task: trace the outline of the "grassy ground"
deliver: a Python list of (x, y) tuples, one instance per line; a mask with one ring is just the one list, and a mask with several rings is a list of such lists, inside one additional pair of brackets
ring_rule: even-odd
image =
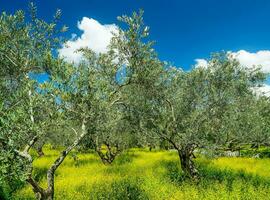
[[(151, 152), (144, 150), (132, 149), (118, 157), (115, 161), (112, 166), (104, 166), (96, 155), (91, 153), (85, 154), (78, 154), (78, 161), (75, 162), (71, 156), (67, 157), (56, 173), (55, 192), (56, 199), (74, 200), (99, 199), (152, 199), (156, 200), (161, 199), (186, 199), (190, 200), (197, 199), (242, 199), (259, 200), (270, 199), (270, 159), (236, 158), (222, 158), (210, 160), (201, 158), (197, 159), (197, 164), (200, 169), (202, 179), (197, 183), (184, 179), (179, 169), (179, 162), (176, 153), (167, 151)], [(46, 156), (35, 160), (34, 164), (35, 168), (35, 178), (45, 185), (45, 175), (47, 168), (58, 154), (58, 151), (45, 149)], [(27, 185), (15, 193), (15, 199), (35, 199), (30, 186)]]

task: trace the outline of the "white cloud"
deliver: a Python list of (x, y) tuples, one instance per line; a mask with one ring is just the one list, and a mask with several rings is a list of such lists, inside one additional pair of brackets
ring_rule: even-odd
[(270, 97), (270, 85), (264, 84), (260, 87), (253, 88), (254, 92), (258, 95), (264, 95), (268, 97)]
[(258, 66), (262, 67), (262, 71), (265, 73), (270, 73), (270, 51), (268, 50), (262, 50), (255, 53), (251, 53), (247, 51), (243, 50), (241, 50), (237, 52), (231, 52), (232, 56), (237, 59), (240, 63), (240, 64), (249, 68), (253, 67), (254, 66)]
[[(233, 58), (237, 59), (240, 63), (242, 65), (248, 68), (251, 68), (255, 66), (261, 67), (261, 68), (264, 73), (270, 73), (270, 50), (262, 50), (255, 53), (253, 53), (243, 50), (239, 50), (241, 51), (233, 52), (227, 52), (231, 54)], [(195, 59), (196, 65), (195, 63), (195, 67), (207, 67), (207, 61), (204, 59)]]
[(91, 18), (85, 17), (83, 17), (81, 21), (77, 25), (79, 29), (84, 32), (78, 37), (74, 34), (73, 33), (71, 38), (62, 48), (58, 50), (60, 57), (64, 57), (67, 61), (76, 63), (80, 61), (82, 57), (81, 57), (80, 53), (76, 53), (75, 51), (80, 48), (83, 47), (88, 47), (97, 53), (103, 53), (107, 51), (107, 48), (109, 44), (112, 37), (112, 32), (116, 32), (118, 27), (114, 24), (103, 24), (105, 25), (100, 24), (97, 20)]
[(208, 62), (207, 64), (207, 60), (203, 59), (195, 59), (196, 64), (195, 65), (196, 69), (198, 67), (207, 68)]
[[(270, 73), (270, 50), (262, 50), (255, 53), (253, 53), (243, 50), (239, 50), (241, 51), (233, 52), (227, 52), (229, 53), (236, 59), (240, 62), (240, 64), (248, 68), (253, 68), (251, 67), (257, 66), (261, 67), (262, 72), (266, 73)], [(264, 96), (270, 97), (270, 85), (266, 84), (264, 84), (260, 87), (253, 88), (254, 92), (259, 95), (266, 95)], [(203, 59), (195, 59), (196, 65), (195, 63), (195, 67), (200, 67), (205, 68), (209, 65), (208, 64), (207, 60)]]

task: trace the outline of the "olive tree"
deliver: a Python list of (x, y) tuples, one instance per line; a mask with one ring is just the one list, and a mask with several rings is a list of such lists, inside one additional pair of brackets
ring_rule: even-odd
[[(125, 103), (126, 98), (121, 90), (123, 86), (118, 79), (118, 74), (121, 67), (120, 60), (116, 61), (117, 56), (114, 50), (110, 50), (106, 53), (101, 54), (97, 54), (87, 48), (79, 49), (79, 51), (83, 56), (82, 62), (77, 66), (73, 66), (71, 70), (70, 76), (68, 79), (70, 84), (66, 85), (65, 94), (62, 99), (65, 105), (65, 109), (68, 117), (74, 121), (81, 122), (85, 117), (86, 131), (88, 135), (83, 143), (90, 143), (101, 159), (104, 164), (111, 164), (117, 155), (129, 146), (129, 121), (125, 111), (128, 107)], [(67, 82), (65, 78), (63, 82)]]
[(54, 193), (54, 173), (66, 156), (79, 142), (84, 135), (80, 135), (66, 148), (49, 168), (47, 174), (47, 188), (42, 188), (32, 176), (32, 158), (29, 151), (38, 140), (44, 137), (45, 132), (55, 119), (54, 117), (62, 114), (58, 104), (52, 94), (52, 83), (45, 84), (45, 88), (41, 89), (39, 83), (31, 78), (31, 74), (40, 73), (52, 73), (53, 67), (62, 62), (52, 56), (52, 49), (58, 48), (62, 41), (58, 35), (66, 29), (64, 26), (60, 31), (56, 25), (62, 12), (57, 11), (53, 20), (50, 24), (36, 17), (36, 7), (31, 3), (31, 21), (26, 20), (23, 11), (19, 11), (12, 15), (2, 13), (0, 19), (0, 35), (1, 49), (0, 53), (1, 59), (0, 64), (1, 72), (1, 117), (1, 138), (0, 142), (1, 150), (1, 181), (9, 179), (11, 174), (13, 178), (28, 182), (32, 187), (38, 199), (53, 199)]
[(255, 139), (256, 135), (262, 135), (263, 129), (263, 121), (260, 121), (260, 101), (252, 89), (259, 86), (265, 80), (265, 75), (261, 72), (259, 67), (247, 68), (246, 66), (242, 66), (238, 61), (232, 58), (230, 54), (223, 53), (214, 55), (209, 63), (208, 69), (206, 69), (207, 73), (207, 83), (206, 88), (207, 104), (206, 108), (208, 121), (205, 127), (209, 136), (208, 139), (219, 148), (234, 150), (251, 142), (248, 138), (252, 138)]
[[(255, 125), (253, 120), (248, 120), (244, 113), (250, 112), (252, 103), (251, 99), (254, 99), (254, 95), (251, 89), (263, 80), (264, 76), (260, 71), (256, 70), (251, 71), (245, 68), (227, 54), (222, 53), (214, 55), (208, 63), (208, 68), (203, 68), (199, 67), (187, 72), (176, 69), (165, 80), (170, 86), (165, 90), (162, 103), (155, 108), (159, 112), (158, 117), (150, 118), (151, 124), (155, 131), (154, 132), (172, 144), (178, 153), (182, 169), (188, 177), (198, 178), (198, 172), (193, 161), (195, 148), (214, 149), (226, 146), (232, 141), (240, 144), (241, 140), (237, 140), (244, 129), (240, 127), (239, 120), (235, 120), (235, 115), (241, 119), (246, 130), (246, 124), (249, 123)], [(233, 128), (238, 126), (238, 130)]]
[(254, 148), (258, 149), (261, 146), (269, 146), (270, 133), (269, 130), (269, 99), (263, 96), (254, 96), (249, 98), (244, 106), (243, 104), (238, 111), (234, 113), (231, 117), (231, 121), (235, 121), (238, 123), (233, 124), (227, 134), (225, 140), (227, 143), (226, 148), (231, 149), (237, 149), (239, 150), (247, 148)]
[(197, 69), (190, 72), (185, 72), (179, 69), (167, 69), (167, 76), (164, 76), (164, 87), (162, 92), (156, 101), (151, 107), (152, 112), (145, 118), (142, 125), (149, 130), (150, 137), (157, 137), (170, 143), (173, 148), (177, 150), (179, 156), (181, 167), (185, 174), (192, 177), (197, 177), (197, 169), (196, 169), (192, 159), (194, 156), (194, 149), (205, 142), (204, 132), (202, 130), (203, 124), (206, 120), (204, 112), (205, 101), (204, 94), (204, 89), (205, 73), (202, 69)]
[(134, 12), (133, 17), (123, 16), (119, 19), (128, 25), (126, 29), (121, 31), (119, 36), (113, 39), (113, 44), (119, 54), (119, 57), (125, 60), (125, 67), (126, 73), (124, 82), (127, 86), (125, 92), (131, 92), (127, 95), (131, 112), (132, 121), (137, 123), (137, 129), (152, 138), (157, 137), (170, 143), (173, 148), (177, 150), (182, 170), (190, 177), (194, 178), (198, 177), (198, 172), (193, 161), (195, 148), (215, 148), (229, 144), (229, 140), (224, 138), (231, 133), (233, 138), (237, 138), (241, 134), (231, 129), (237, 126), (237, 121), (232, 120), (234, 116), (237, 112), (246, 123), (247, 121), (239, 110), (243, 109), (247, 112), (250, 108), (251, 102), (247, 99), (254, 98), (251, 88), (257, 85), (263, 79), (263, 75), (256, 69), (251, 71), (241, 65), (226, 53), (216, 54), (209, 60), (207, 68), (198, 67), (186, 72), (180, 69), (169, 67), (158, 59), (152, 47), (152, 42), (148, 42), (146, 38), (148, 34), (148, 28), (143, 25), (142, 11), (138, 14)]
[(178, 150), (183, 170), (189, 170), (193, 164), (186, 161), (186, 157), (190, 158), (194, 148), (194, 144), (187, 142), (194, 136), (189, 133), (184, 133), (188, 130), (179, 130), (180, 128), (184, 129), (192, 129), (195, 136), (198, 132), (199, 122), (194, 127), (193, 124), (197, 119), (201, 121), (199, 108), (203, 99), (201, 94), (203, 91), (203, 77), (204, 71), (199, 69), (193, 71), (187, 74), (183, 71), (175, 68), (168, 68), (167, 65), (159, 60), (153, 48), (153, 42), (147, 40), (148, 32), (149, 29), (143, 25), (142, 11), (139, 14), (135, 13), (131, 17), (123, 16), (119, 19), (127, 25), (127, 28), (121, 32), (119, 38), (114, 38), (113, 43), (119, 55), (125, 62), (125, 67), (126, 73), (124, 82), (127, 86), (125, 92), (128, 92), (128, 102), (130, 107), (131, 117), (132, 121), (136, 124), (138, 132), (144, 133), (153, 140), (157, 138), (170, 142), (174, 148)]
[(154, 42), (148, 39), (149, 32), (149, 28), (143, 24), (143, 12), (142, 10), (138, 13), (134, 12), (131, 16), (124, 15), (118, 18), (124, 24), (123, 29), (120, 29), (119, 34), (113, 37), (111, 47), (117, 54), (119, 60), (122, 61), (122, 69), (124, 72), (120, 78), (121, 84), (120, 90), (125, 98), (124, 104), (129, 108), (125, 112), (129, 117), (131, 127), (130, 128), (136, 132), (141, 139), (137, 140), (147, 144), (149, 140), (145, 136), (137, 133), (147, 132), (141, 125), (150, 113), (154, 115), (154, 110), (150, 109), (159, 102), (163, 89), (163, 79), (165, 75), (164, 71), (166, 64), (159, 60), (156, 52), (154, 51), (153, 46)]

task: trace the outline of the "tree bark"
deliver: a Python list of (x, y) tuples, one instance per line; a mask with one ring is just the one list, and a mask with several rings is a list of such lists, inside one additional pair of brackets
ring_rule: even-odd
[(47, 172), (47, 187), (48, 188), (44, 189), (41, 187), (39, 185), (32, 177), (32, 171), (31, 171), (27, 180), (28, 183), (31, 184), (32, 187), (37, 199), (42, 200), (53, 200), (54, 198), (54, 176), (55, 172), (64, 160), (70, 151), (76, 147), (86, 135), (87, 134), (86, 127), (86, 120), (84, 119), (82, 123), (82, 132), (80, 136), (68, 147), (63, 151), (61, 153), (57, 159), (56, 159)]
[(103, 164), (107, 165), (105, 164), (112, 164), (112, 163), (116, 157), (121, 151), (119, 147), (118, 146), (112, 147), (107, 143), (105, 143), (105, 144), (107, 148), (106, 152), (104, 153), (102, 152), (100, 146), (96, 147), (96, 151), (101, 159), (103, 163)]
[(35, 194), (36, 199), (41, 200), (52, 200), (51, 196), (48, 190), (44, 190), (41, 186), (40, 188), (39, 184), (32, 178), (31, 174), (27, 180), (28, 183), (32, 186), (33, 190), (33, 191)]
[(47, 172), (47, 184), (48, 186), (47, 191), (49, 195), (47, 196), (47, 200), (52, 200), (54, 197), (54, 176), (55, 172), (64, 160), (70, 151), (76, 147), (86, 135), (87, 134), (86, 127), (86, 121), (84, 118), (82, 124), (81, 129), (82, 133), (81, 134), (69, 147), (65, 149), (55, 161)]
[(38, 154), (39, 157), (41, 157), (45, 155), (43, 151), (43, 144), (42, 144), (38, 146), (36, 150)]
[(195, 157), (193, 153), (194, 149), (195, 149), (195, 145), (188, 145), (180, 149), (178, 149), (178, 153), (180, 161), (181, 167), (182, 171), (183, 169), (184, 174), (190, 178), (194, 179), (194, 180), (199, 178), (198, 170), (197, 170), (193, 160)]

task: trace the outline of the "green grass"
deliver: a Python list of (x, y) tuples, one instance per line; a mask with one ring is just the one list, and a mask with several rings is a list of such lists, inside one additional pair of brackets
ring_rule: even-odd
[[(111, 166), (104, 166), (95, 154), (91, 153), (78, 154), (78, 161), (75, 162), (71, 156), (68, 156), (64, 162), (56, 172), (55, 193), (56, 199), (74, 200), (99, 199), (152, 199), (157, 200), (162, 199), (186, 199), (190, 200), (197, 199), (242, 199), (259, 200), (270, 199), (269, 195), (270, 189), (270, 159), (236, 158), (222, 158), (210, 160), (203, 158), (197, 158), (196, 163), (200, 169), (201, 179), (198, 183), (193, 182), (184, 178), (179, 167), (179, 161), (176, 153), (168, 151), (159, 151), (149, 152), (143, 149), (132, 149), (127, 152), (119, 156)], [(58, 151), (54, 150), (45, 149), (46, 156), (38, 159), (34, 160), (35, 177), (44, 187), (46, 183), (45, 180), (46, 170), (58, 154)], [(14, 199), (35, 199), (30, 185), (26, 185), (14, 194)]]

